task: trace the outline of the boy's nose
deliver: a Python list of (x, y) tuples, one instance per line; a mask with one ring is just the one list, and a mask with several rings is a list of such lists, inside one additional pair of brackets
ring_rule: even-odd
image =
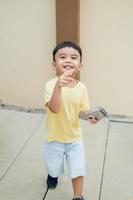
[(67, 63), (71, 63), (71, 58), (67, 58), (66, 61)]

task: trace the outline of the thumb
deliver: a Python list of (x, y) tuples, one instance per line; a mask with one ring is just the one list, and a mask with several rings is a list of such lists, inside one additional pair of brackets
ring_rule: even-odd
[(74, 72), (74, 69), (72, 69), (70, 70), (65, 72), (64, 74), (67, 76), (72, 76)]

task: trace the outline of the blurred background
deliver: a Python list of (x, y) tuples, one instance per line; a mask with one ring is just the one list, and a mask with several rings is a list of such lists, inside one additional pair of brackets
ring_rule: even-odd
[[(0, 0), (0, 103), (6, 105), (14, 105), (19, 107), (36, 108), (43, 109), (44, 87), (45, 83), (50, 79), (56, 75), (52, 68), (52, 51), (58, 41), (57, 34), (59, 29), (57, 22), (61, 19), (60, 24), (64, 24), (64, 18), (70, 13), (74, 13), (73, 7), (67, 8), (63, 15), (58, 16), (57, 9), (58, 3), (62, 2), (65, 6), (66, 1), (45, 0), (11, 0)], [(133, 100), (133, 94), (132, 90), (133, 80), (132, 76), (133, 72), (133, 61), (132, 57), (133, 47), (133, 1), (129, 0), (84, 0), (78, 1), (67, 1), (76, 3), (78, 14), (76, 13), (78, 25), (75, 31), (78, 36), (75, 36), (76, 40), (82, 48), (83, 54), (83, 68), (80, 75), (80, 80), (87, 85), (91, 107), (102, 106), (111, 114), (119, 114), (133, 116), (133, 108), (132, 104)], [(71, 18), (68, 23), (72, 32), (71, 23)], [(65, 30), (60, 30), (61, 34), (65, 34)], [(72, 39), (68, 37), (67, 40)]]

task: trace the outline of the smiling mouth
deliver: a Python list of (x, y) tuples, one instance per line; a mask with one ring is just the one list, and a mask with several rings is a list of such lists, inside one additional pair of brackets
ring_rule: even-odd
[(68, 65), (66, 65), (62, 67), (65, 68), (63, 69), (70, 70), (74, 68), (75, 67)]

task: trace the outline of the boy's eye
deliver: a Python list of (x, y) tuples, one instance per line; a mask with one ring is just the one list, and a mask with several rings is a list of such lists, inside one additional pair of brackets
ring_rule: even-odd
[(75, 56), (73, 56), (72, 59), (77, 59), (77, 57)]
[(60, 56), (60, 58), (65, 59), (67, 57), (63, 56)]

